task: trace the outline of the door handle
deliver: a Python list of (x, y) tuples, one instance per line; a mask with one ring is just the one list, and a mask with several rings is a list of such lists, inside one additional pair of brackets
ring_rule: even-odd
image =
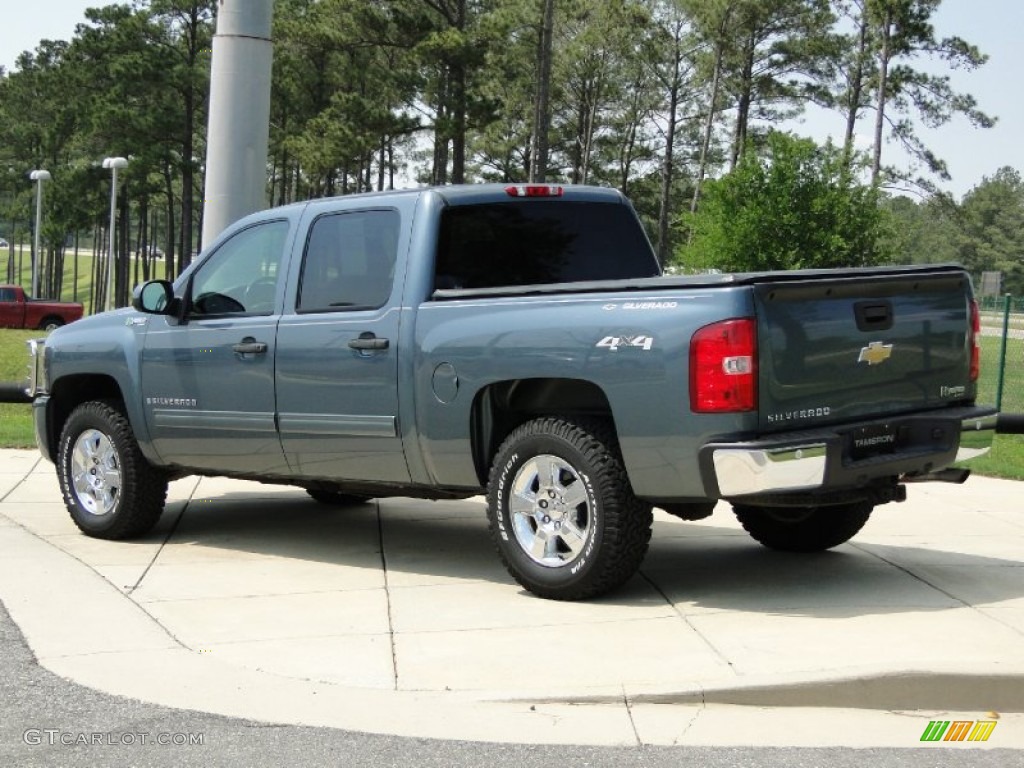
[(348, 342), (348, 346), (353, 349), (363, 351), (375, 351), (384, 350), (389, 348), (389, 340), (385, 338), (378, 338), (371, 332), (364, 332), (357, 338), (353, 339)]
[(246, 337), (239, 343), (232, 346), (233, 351), (239, 354), (257, 354), (266, 353), (268, 346), (265, 342), (257, 342), (253, 337)]

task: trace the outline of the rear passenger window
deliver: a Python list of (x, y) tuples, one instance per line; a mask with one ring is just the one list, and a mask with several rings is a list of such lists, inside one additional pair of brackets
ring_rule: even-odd
[(649, 277), (661, 274), (651, 247), (631, 208), (623, 204), (537, 200), (478, 205), (452, 206), (443, 211), (435, 274), (435, 288), (484, 288)]
[(399, 228), (399, 214), (393, 210), (371, 210), (323, 215), (313, 223), (307, 243), (302, 270), (297, 310), (304, 313), (378, 308), (387, 303), (393, 287)]

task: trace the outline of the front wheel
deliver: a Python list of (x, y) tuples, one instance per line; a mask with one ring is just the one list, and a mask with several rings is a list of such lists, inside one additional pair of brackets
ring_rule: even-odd
[(167, 475), (149, 464), (140, 451), (128, 420), (114, 402), (94, 401), (79, 405), (71, 414), (62, 430), (57, 459), (57, 472), (65, 504), (72, 519), (81, 531), (92, 537), (107, 539), (125, 539), (144, 535), (156, 525), (164, 507), (168, 485)]
[(605, 422), (540, 418), (521, 425), (504, 441), (496, 456), (489, 478), (488, 513), (491, 534), (503, 563), (519, 584), (540, 597), (563, 600), (577, 600), (597, 596), (620, 586), (636, 573), (646, 552), (651, 533), (652, 507), (634, 496), (621, 459), (613, 430)]
[(764, 546), (781, 551), (798, 552), (818, 552), (832, 548), (846, 542), (861, 530), (874, 510), (870, 502), (856, 502), (847, 504), (798, 508), (780, 508), (733, 504), (733, 511), (749, 535)]

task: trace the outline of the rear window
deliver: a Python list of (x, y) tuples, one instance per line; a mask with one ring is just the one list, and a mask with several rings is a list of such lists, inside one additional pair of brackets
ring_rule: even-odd
[(654, 254), (631, 208), (622, 204), (558, 201), (529, 200), (495, 204), (446, 207), (442, 215), (435, 279), (435, 288), (484, 288), (649, 277), (660, 274)]

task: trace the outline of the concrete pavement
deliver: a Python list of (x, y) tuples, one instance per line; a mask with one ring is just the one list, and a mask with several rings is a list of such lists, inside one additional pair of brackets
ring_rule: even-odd
[(879, 508), (861, 535), (831, 553), (797, 557), (767, 551), (748, 538), (723, 504), (709, 520), (689, 524), (656, 512), (654, 538), (640, 576), (604, 600), (572, 604), (544, 601), (526, 594), (505, 574), (489, 540), (481, 502), (380, 501), (342, 510), (321, 506), (296, 489), (221, 479), (185, 479), (172, 484), (169, 506), (155, 533), (137, 542), (103, 542), (80, 535), (61, 504), (54, 469), (33, 451), (0, 451), (0, 596), (42, 665), (62, 676), (109, 693), (240, 717), (416, 736), (539, 743), (916, 746), (929, 720), (982, 720), (1000, 714), (988, 747), (1024, 747), (1024, 485), (976, 477), (963, 486), (912, 485), (908, 502)]

